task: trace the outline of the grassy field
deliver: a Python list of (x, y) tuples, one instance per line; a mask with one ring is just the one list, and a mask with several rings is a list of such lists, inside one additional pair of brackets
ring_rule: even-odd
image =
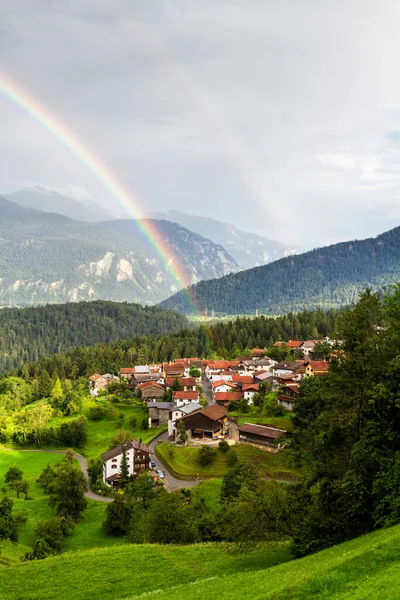
[(193, 546), (172, 546), (128, 545), (112, 549), (106, 548), (67, 554), (37, 562), (14, 565), (0, 569), (0, 587), (2, 600), (15, 600), (25, 598), (32, 600), (123, 600), (135, 600), (143, 596), (165, 600), (180, 598), (199, 600), (214, 598), (221, 600), (347, 600), (398, 600), (400, 569), (400, 526), (367, 535), (299, 560), (290, 560), (289, 546), (282, 544), (259, 546), (249, 552), (239, 552), (224, 544), (200, 544)]
[[(147, 409), (141, 404), (136, 405), (132, 404), (121, 404), (115, 405), (115, 415), (108, 415), (103, 419), (96, 421), (88, 420), (88, 442), (84, 448), (78, 449), (79, 453), (90, 459), (99, 457), (102, 453), (109, 449), (112, 439), (120, 429), (131, 431), (133, 439), (142, 439), (143, 443), (148, 443), (159, 433), (165, 431), (167, 427), (163, 426), (158, 428), (144, 429), (141, 427), (143, 419), (147, 418)], [(91, 407), (102, 404), (89, 396), (83, 399), (82, 408), (81, 413), (66, 417), (54, 416), (49, 423), (49, 426), (58, 427), (63, 423), (71, 420), (82, 414), (88, 417), (89, 413)], [(133, 415), (136, 419), (136, 426), (132, 427), (129, 421)], [(11, 417), (8, 424), (11, 430), (12, 428)], [(32, 404), (24, 408), (28, 409)], [(8, 442), (7, 446), (12, 445)]]
[[(162, 600), (183, 597), (193, 600), (204, 600), (204, 598), (217, 598), (221, 600), (269, 600), (371, 600), (379, 598), (381, 600), (397, 600), (400, 596), (399, 588), (400, 566), (400, 526), (361, 537), (311, 556), (267, 569), (250, 572), (241, 572), (223, 577), (219, 576), (198, 582), (190, 586), (179, 586), (161, 593), (147, 595)], [(131, 600), (138, 597), (132, 595)]]
[[(67, 554), (31, 563), (24, 563), (6, 568), (0, 568), (0, 600), (15, 600), (25, 598), (33, 600), (115, 600), (143, 594), (205, 579), (252, 569), (264, 569), (290, 559), (290, 554), (287, 544), (277, 544), (259, 548), (247, 553), (235, 552), (225, 545), (211, 544), (200, 544), (193, 546), (153, 546), (147, 545), (125, 545), (119, 548), (94, 550)], [(180, 597), (190, 597), (186, 591)], [(214, 598), (213, 594), (203, 598)]]
[[(23, 452), (19, 451), (0, 451), (0, 490), (3, 486), (5, 473), (11, 465), (15, 464), (23, 470), (24, 476), (30, 483), (29, 495), (34, 499), (27, 501), (22, 497), (18, 499), (15, 492), (8, 493), (9, 497), (14, 501), (14, 512), (25, 512), (29, 520), (20, 528), (20, 538), (18, 544), (12, 544), (8, 542), (0, 542), (0, 552), (2, 556), (13, 560), (17, 560), (32, 548), (35, 538), (34, 532), (36, 525), (39, 521), (47, 519), (55, 515), (55, 510), (48, 505), (48, 498), (44, 493), (41, 487), (36, 484), (36, 479), (48, 463), (53, 464), (61, 459), (60, 455), (48, 453)], [(67, 538), (67, 550), (79, 550), (125, 543), (122, 538), (107, 537), (103, 532), (101, 526), (106, 508), (104, 503), (89, 501), (87, 509), (84, 514), (84, 518), (77, 524), (71, 536)]]
[[(211, 466), (203, 467), (198, 463), (199, 448), (187, 446), (183, 447), (174, 447), (165, 443), (161, 443), (156, 447), (156, 452), (163, 462), (174, 471), (177, 476), (204, 477), (214, 478), (223, 476), (229, 468), (227, 460), (228, 455), (216, 450), (216, 459)], [(239, 460), (248, 462), (256, 467), (266, 476), (272, 476), (280, 478), (295, 478), (299, 476), (299, 472), (294, 468), (287, 464), (287, 459), (283, 453), (274, 454), (246, 444), (241, 444), (236, 447), (239, 456)]]
[(208, 509), (217, 512), (220, 508), (220, 504), (219, 502), (221, 493), (222, 479), (219, 478), (215, 479), (211, 479), (201, 482), (195, 487), (192, 490), (192, 494), (193, 493), (203, 500), (205, 504)]

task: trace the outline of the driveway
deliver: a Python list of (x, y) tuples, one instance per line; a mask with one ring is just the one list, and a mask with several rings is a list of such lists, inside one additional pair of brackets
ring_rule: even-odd
[(164, 441), (164, 442), (168, 442), (168, 434), (164, 433), (154, 438), (151, 442), (147, 444), (152, 454), (152, 459), (156, 464), (156, 469), (160, 470), (165, 472), (165, 480), (167, 484), (167, 488), (170, 492), (185, 488), (190, 488), (196, 486), (200, 480), (185, 480), (177, 479), (173, 474), (169, 472), (167, 466), (155, 455), (155, 450), (157, 443)]
[(202, 386), (204, 395), (207, 399), (208, 401), (208, 405), (212, 405), (215, 404), (212, 393), (212, 388), (211, 383), (204, 373), (202, 376)]

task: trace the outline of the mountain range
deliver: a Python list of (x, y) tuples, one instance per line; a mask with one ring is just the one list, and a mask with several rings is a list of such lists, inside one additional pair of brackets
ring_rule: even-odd
[(284, 258), (267, 265), (232, 274), (216, 280), (201, 282), (161, 303), (162, 307), (188, 314), (194, 311), (193, 304), (198, 311), (213, 310), (220, 315), (251, 314), (257, 311), (267, 314), (277, 314), (319, 307), (339, 307), (347, 305), (355, 301), (361, 291), (368, 287), (375, 290), (400, 281), (400, 226), (374, 238), (359, 241), (351, 241), (332, 245), (299, 255)]
[(163, 213), (155, 213), (153, 217), (166, 219), (178, 223), (184, 227), (201, 235), (224, 247), (240, 266), (243, 270), (270, 263), (283, 257), (305, 251), (297, 246), (290, 246), (254, 233), (246, 232), (231, 224), (208, 217), (191, 215), (177, 210), (170, 209)]
[(2, 194), (2, 197), (19, 205), (25, 208), (38, 210), (48, 213), (57, 213), (71, 218), (89, 222), (95, 222), (106, 221), (116, 218), (113, 214), (92, 201), (91, 199), (78, 200), (62, 194), (57, 191), (40, 186), (28, 187), (9, 194)]
[[(178, 289), (177, 284), (168, 272), (164, 262), (143, 234), (139, 232), (138, 223), (126, 220), (116, 220), (97, 223), (90, 223), (72, 219), (55, 213), (48, 213), (26, 208), (0, 197), (0, 305), (16, 304), (23, 305), (101, 299), (120, 301), (138, 301), (151, 304), (161, 301)], [(147, 225), (156, 227), (160, 243), (173, 251), (180, 268), (186, 272), (191, 282), (218, 277), (238, 270), (238, 265), (225, 249), (175, 223), (149, 220)]]

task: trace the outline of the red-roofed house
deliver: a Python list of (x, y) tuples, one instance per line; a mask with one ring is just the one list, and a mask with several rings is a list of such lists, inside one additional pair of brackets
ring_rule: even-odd
[(121, 368), (120, 371), (120, 376), (121, 380), (126, 379), (130, 380), (134, 374), (135, 373), (135, 369), (134, 367), (132, 368)]
[(329, 369), (329, 362), (325, 361), (309, 361), (309, 365), (311, 369), (311, 376), (316, 375), (318, 376), (327, 374)]
[(251, 404), (253, 403), (253, 399), (254, 395), (258, 393), (259, 389), (259, 384), (255, 383), (250, 383), (252, 384), (247, 384), (243, 385), (242, 389), (244, 397), (244, 399), (248, 401), (250, 405)]
[(165, 393), (165, 387), (161, 384), (157, 382), (152, 381), (148, 381), (138, 385), (138, 389), (140, 390), (142, 401), (155, 401), (159, 400), (163, 398)]
[(199, 402), (199, 391), (179, 391), (174, 391), (172, 398), (178, 408), (179, 407), (192, 402)]
[(266, 352), (266, 349), (254, 348), (251, 353), (252, 360), (253, 359), (255, 359), (260, 358), (264, 356)]
[(223, 380), (220, 380), (212, 383), (212, 390), (214, 397), (217, 392), (227, 392), (232, 390), (232, 383), (227, 382)]
[(230, 402), (237, 402), (241, 400), (243, 396), (242, 392), (238, 391), (235, 391), (231, 392), (217, 392), (215, 395), (215, 401), (218, 405), (226, 407)]

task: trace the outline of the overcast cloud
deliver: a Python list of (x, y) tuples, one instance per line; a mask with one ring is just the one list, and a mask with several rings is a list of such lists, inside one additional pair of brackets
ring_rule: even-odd
[[(209, 215), (286, 242), (310, 247), (347, 239), (375, 235), (400, 223), (400, 35), (400, 8), (396, 0), (170, 0), (0, 0), (0, 70), (45, 105), (109, 166), (130, 192), (140, 198), (146, 212), (174, 208), (194, 214)], [(0, 192), (9, 192), (31, 184), (45, 185), (81, 197), (85, 195), (119, 213), (122, 209), (94, 177), (61, 144), (0, 95)]]

